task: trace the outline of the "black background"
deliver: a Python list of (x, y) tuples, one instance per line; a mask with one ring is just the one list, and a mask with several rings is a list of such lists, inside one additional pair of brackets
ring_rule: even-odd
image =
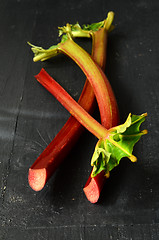
[[(158, 80), (159, 72), (159, 1), (155, 0), (96, 1), (90, 0), (77, 1), (25, 0), (0, 0), (0, 177), (1, 181), (0, 216), (0, 239), (12, 240), (55, 239), (136, 239), (159, 239), (159, 193), (158, 186), (159, 182), (158, 129), (159, 108), (158, 103), (159, 84)], [(119, 167), (112, 172), (110, 178), (105, 185), (98, 204), (90, 204), (85, 197), (82, 189), (91, 171), (90, 160), (96, 141), (95, 137), (86, 131), (70, 154), (53, 176), (42, 191), (36, 193), (29, 187), (27, 179), (28, 169), (39, 155), (59, 131), (70, 115), (33, 77), (44, 67), (77, 101), (85, 81), (85, 77), (81, 71), (68, 57), (61, 55), (51, 61), (43, 63), (33, 63), (30, 48), (26, 43), (28, 41), (46, 48), (59, 41), (57, 27), (65, 25), (67, 22), (84, 24), (103, 20), (111, 9), (115, 12), (115, 30), (109, 35), (107, 57), (106, 73), (110, 81), (116, 95), (120, 111), (121, 121), (125, 120), (129, 112), (136, 114), (148, 112), (148, 117), (143, 127), (148, 129), (149, 134), (141, 139), (135, 148), (134, 153), (138, 158), (138, 162), (133, 164), (128, 159), (123, 159)], [(85, 40), (76, 41), (87, 50), (91, 50), (91, 41)]]

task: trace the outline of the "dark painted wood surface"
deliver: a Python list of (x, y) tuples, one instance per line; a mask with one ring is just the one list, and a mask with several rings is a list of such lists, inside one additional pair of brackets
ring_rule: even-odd
[[(0, 0), (0, 7), (0, 154), (0, 182), (1, 186), (0, 209), (0, 239), (10, 240), (55, 239), (139, 239), (159, 239), (159, 192), (158, 188), (159, 180), (158, 133), (159, 111), (159, 46), (158, 42), (159, 36), (159, 2), (155, 0), (121, 1), (87, 0), (79, 1), (19, 0)], [(122, 161), (120, 166), (112, 172), (111, 177), (105, 185), (98, 204), (92, 205), (85, 198), (82, 189), (89, 175), (91, 168), (89, 163), (96, 140), (90, 133), (86, 132), (81, 138), (76, 146), (41, 192), (36, 193), (29, 187), (27, 179), (28, 169), (34, 161), (59, 131), (69, 116), (66, 110), (44, 89), (35, 81), (34, 76), (43, 67), (77, 100), (82, 89), (85, 79), (84, 75), (74, 63), (65, 56), (61, 56), (47, 63), (33, 63), (30, 48), (26, 45), (27, 41), (46, 47), (58, 42), (57, 31), (57, 26), (61, 26), (69, 22), (74, 23), (79, 20), (80, 24), (103, 20), (109, 10), (115, 11), (115, 30), (109, 35), (106, 72), (114, 89), (120, 108), (121, 120), (124, 121), (129, 112), (139, 114), (148, 111), (148, 119), (143, 126), (149, 130), (149, 134), (140, 141), (135, 149), (135, 153), (138, 157), (138, 163), (132, 164), (126, 158)], [(91, 47), (90, 42), (81, 40), (80, 44), (89, 51)]]

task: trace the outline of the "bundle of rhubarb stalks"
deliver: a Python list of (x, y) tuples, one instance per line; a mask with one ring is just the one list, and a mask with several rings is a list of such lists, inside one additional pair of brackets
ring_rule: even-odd
[[(61, 42), (46, 49), (33, 45), (29, 43), (34, 54), (33, 62), (44, 61), (63, 53), (72, 59), (79, 66), (86, 76), (86, 81), (80, 97), (77, 103), (42, 67), (39, 74), (35, 76), (38, 82), (44, 86), (66, 109), (70, 112), (71, 116), (57, 135), (36, 160), (30, 168), (28, 176), (29, 185), (33, 190), (38, 191), (42, 190), (46, 183), (56, 170), (76, 143), (83, 131), (83, 126), (93, 134), (98, 139), (91, 161), (92, 170), (83, 190), (88, 200), (92, 203), (97, 203), (102, 189), (106, 180), (110, 175), (110, 171), (119, 164), (122, 158), (127, 157), (134, 163), (138, 159), (132, 154), (135, 143), (137, 143), (141, 136), (147, 133), (147, 130), (140, 130), (140, 125), (145, 119), (147, 113), (140, 115), (135, 115), (129, 114), (124, 124), (119, 125), (119, 114), (117, 102), (110, 84), (104, 72), (106, 60), (106, 50), (108, 33), (114, 28), (112, 24), (114, 17), (114, 12), (109, 12), (106, 19), (100, 22), (81, 26), (77, 23), (75, 25), (67, 24), (63, 27), (59, 27), (59, 35), (61, 38)], [(91, 55), (89, 54), (74, 41), (76, 37), (92, 38), (92, 51)], [(95, 108), (97, 104), (100, 114), (101, 124), (91, 116)]]

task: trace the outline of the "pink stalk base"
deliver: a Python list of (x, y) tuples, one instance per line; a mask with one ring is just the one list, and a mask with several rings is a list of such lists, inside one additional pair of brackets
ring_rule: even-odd
[(42, 168), (38, 169), (29, 169), (29, 183), (30, 187), (36, 191), (40, 191), (44, 186), (46, 182), (46, 170), (45, 168)]
[(102, 189), (105, 183), (106, 179), (107, 178), (103, 175), (105, 174), (103, 170), (102, 172), (97, 175), (97, 176), (93, 178), (92, 178), (90, 173), (90, 175), (83, 190), (88, 200), (92, 203), (96, 203), (98, 200)]
[[(32, 166), (30, 167), (28, 175), (28, 181), (30, 186), (34, 191), (38, 191), (42, 190), (46, 183), (63, 161), (74, 145), (77, 141), (84, 130), (84, 128), (76, 119), (71, 116), (61, 130), (55, 137), (47, 147), (40, 155), (36, 160)], [(72, 126), (71, 128), (69, 127)]]

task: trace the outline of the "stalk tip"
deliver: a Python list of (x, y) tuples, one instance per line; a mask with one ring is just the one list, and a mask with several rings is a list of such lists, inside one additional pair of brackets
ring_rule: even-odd
[(99, 199), (100, 195), (101, 192), (105, 182), (107, 178), (105, 176), (105, 172), (103, 171), (101, 172), (96, 176), (92, 178), (91, 179), (91, 174), (89, 177), (84, 188), (83, 189), (84, 192), (89, 202), (90, 201), (92, 203), (97, 203)]
[(142, 130), (142, 133), (143, 135), (148, 134), (148, 130), (147, 129), (143, 129), (145, 130)]
[(133, 155), (132, 154), (129, 158), (132, 162), (136, 162), (137, 160), (137, 158)]
[(83, 190), (89, 202), (90, 201), (92, 203), (96, 203), (98, 201), (100, 194), (100, 193), (97, 183), (94, 178), (91, 178), (90, 181), (90, 183), (86, 186), (83, 188)]
[(30, 186), (34, 191), (38, 191), (42, 190), (46, 182), (46, 170), (45, 168), (39, 169), (34, 169), (30, 168), (29, 171), (28, 177), (28, 181)]
[(145, 113), (141, 114), (145, 117), (147, 117), (148, 113), (147, 112)]
[(111, 30), (113, 19), (114, 21), (114, 13), (115, 12), (111, 11), (109, 13), (108, 11), (107, 17), (104, 24), (104, 28), (108, 31)]

